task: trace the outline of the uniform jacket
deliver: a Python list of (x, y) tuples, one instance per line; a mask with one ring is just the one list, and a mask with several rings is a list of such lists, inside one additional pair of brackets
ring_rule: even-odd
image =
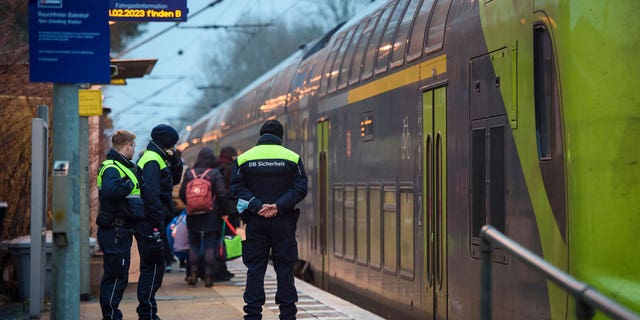
[[(211, 182), (212, 191), (215, 196), (214, 210), (212, 212), (198, 215), (187, 215), (187, 227), (190, 232), (211, 231), (219, 230), (221, 226), (221, 214), (228, 212), (229, 205), (228, 200), (229, 192), (225, 185), (224, 180), (220, 172), (217, 168), (212, 168), (204, 178)], [(186, 204), (186, 187), (188, 183), (194, 179), (190, 169), (187, 169), (179, 192), (180, 199)], [(194, 170), (199, 177), (207, 168), (196, 167)]]
[(270, 134), (263, 134), (254, 147), (239, 156), (234, 165), (231, 182), (231, 190), (235, 197), (249, 202), (247, 211), (251, 214), (255, 214), (261, 209), (263, 204), (276, 203), (279, 213), (290, 213), (295, 209), (295, 205), (306, 196), (308, 181), (300, 156), (296, 153), (282, 146), (280, 137)]
[(179, 159), (176, 163), (167, 163), (167, 156), (165, 152), (154, 143), (150, 141), (145, 152), (153, 152), (159, 155), (164, 160), (164, 164), (152, 160), (145, 163), (138, 162), (138, 167), (142, 170), (141, 189), (141, 194), (144, 205), (145, 216), (153, 227), (160, 227), (167, 216), (173, 213), (172, 189), (174, 185), (179, 183), (182, 170), (182, 163)]
[[(132, 220), (136, 218), (142, 218), (144, 215), (142, 200), (139, 196), (129, 196), (134, 188), (134, 184), (128, 176), (121, 177), (120, 171), (113, 167), (107, 167), (102, 174), (101, 178), (102, 182), (99, 191), (99, 197), (101, 210), (101, 214), (105, 214), (110, 216)], [(140, 182), (140, 175), (135, 164), (127, 159), (115, 149), (111, 149), (108, 153), (106, 159), (115, 161), (117, 165), (130, 170), (134, 173)]]

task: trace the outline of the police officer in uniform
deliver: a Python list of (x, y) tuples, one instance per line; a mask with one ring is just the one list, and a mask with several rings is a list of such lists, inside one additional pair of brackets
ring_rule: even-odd
[(141, 171), (141, 194), (144, 205), (145, 218), (136, 222), (136, 238), (140, 255), (140, 275), (137, 293), (139, 303), (137, 309), (139, 320), (153, 320), (160, 319), (157, 315), (157, 306), (155, 295), (162, 283), (165, 266), (165, 259), (164, 250), (171, 250), (164, 245), (165, 231), (164, 222), (167, 216), (173, 214), (173, 205), (172, 192), (173, 186), (179, 183), (182, 170), (182, 161), (174, 149), (179, 137), (175, 129), (165, 124), (160, 124), (153, 128), (151, 134), (152, 139), (147, 146), (147, 149), (139, 160), (137, 164)]
[(119, 130), (112, 137), (112, 147), (107, 154), (107, 158), (102, 164), (97, 177), (101, 210), (96, 219), (98, 241), (103, 252), (103, 267), (104, 271), (100, 286), (100, 302), (103, 319), (113, 320), (123, 318), (122, 312), (118, 308), (128, 281), (132, 240), (131, 230), (136, 219), (141, 219), (144, 215), (136, 167), (131, 160), (135, 151), (135, 134), (124, 130)]
[(277, 288), (275, 301), (279, 306), (281, 319), (295, 319), (297, 311), (295, 304), (298, 299), (294, 283), (293, 266), (298, 257), (295, 233), (299, 212), (294, 206), (307, 195), (307, 178), (300, 156), (294, 152), (282, 146), (283, 128), (278, 120), (269, 120), (262, 127), (257, 145), (239, 156), (234, 165), (231, 183), (232, 192), (238, 199), (237, 209), (246, 225), (246, 239), (243, 243), (243, 261), (248, 269), (244, 299), (244, 319), (262, 319), (262, 306), (265, 302), (264, 277), (270, 253), (277, 276)]

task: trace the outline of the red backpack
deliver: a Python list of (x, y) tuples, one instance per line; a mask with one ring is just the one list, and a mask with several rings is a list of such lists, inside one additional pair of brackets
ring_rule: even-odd
[(193, 169), (190, 171), (194, 178), (186, 184), (186, 207), (188, 215), (195, 215), (204, 214), (212, 211), (214, 207), (215, 196), (212, 191), (211, 183), (208, 179), (204, 178), (211, 169), (207, 169), (198, 177)]

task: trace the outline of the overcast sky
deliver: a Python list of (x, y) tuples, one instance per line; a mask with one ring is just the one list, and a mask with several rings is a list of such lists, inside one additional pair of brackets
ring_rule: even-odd
[[(186, 29), (174, 28), (155, 39), (129, 52), (119, 59), (141, 59), (154, 58), (159, 60), (150, 74), (140, 79), (129, 79), (126, 86), (107, 86), (103, 88), (104, 104), (112, 109), (111, 115), (114, 120), (114, 129), (127, 129), (138, 135), (137, 142), (138, 148), (145, 148), (148, 141), (150, 131), (156, 124), (173, 122), (198, 99), (201, 93), (196, 87), (208, 85), (202, 76), (203, 60), (203, 51), (215, 50), (215, 40), (224, 36), (227, 31), (220, 29)], [(234, 24), (238, 18), (246, 15), (259, 16), (264, 19), (255, 23), (267, 23), (276, 19), (294, 19), (299, 17), (301, 11), (299, 7), (309, 3), (298, 0), (227, 0), (206, 10), (181, 25), (186, 26), (194, 26), (216, 24)], [(151, 22), (146, 24), (146, 33), (128, 43), (127, 47), (132, 47), (174, 24), (170, 22)], [(216, 0), (188, 0), (189, 16)], [(179, 132), (183, 128), (176, 128)]]

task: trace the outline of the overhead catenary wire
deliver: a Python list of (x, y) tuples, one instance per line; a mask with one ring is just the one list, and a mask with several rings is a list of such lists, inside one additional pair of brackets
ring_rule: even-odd
[(127, 112), (140, 105), (150, 98), (155, 96), (184, 79), (184, 76), (180, 76), (173, 81), (166, 85), (158, 89), (152, 93), (148, 95), (143, 98), (137, 100), (137, 101), (118, 112), (113, 115), (117, 116), (123, 112)]
[[(179, 26), (181, 22), (177, 22), (172, 25), (164, 29), (144, 40), (128, 48), (126, 48), (118, 53), (115, 58), (121, 58), (126, 54), (151, 41), (158, 37), (174, 28)], [(187, 19), (191, 19), (196, 16), (203, 12), (207, 9), (212, 7), (222, 2), (224, 0), (215, 0), (193, 14), (189, 15)]]
[(180, 29), (224, 29), (228, 30), (231, 29), (252, 28), (256, 28), (271, 27), (275, 25), (272, 23), (267, 23), (265, 24), (244, 24), (222, 25), (218, 25), (216, 24), (212, 25), (190, 26), (179, 26)]
[[(113, 114), (114, 118), (119, 118), (121, 115), (126, 114), (132, 115), (131, 110), (137, 108), (137, 106), (148, 105), (147, 100), (152, 98), (171, 87), (181, 82), (185, 77), (177, 76), (173, 77), (169, 75), (165, 76), (155, 76), (151, 75), (148, 77), (158, 79), (169, 79), (174, 78), (175, 80), (150, 94), (142, 98), (138, 99), (133, 103), (122, 109), (117, 111), (114, 110)], [(176, 23), (167, 28), (162, 30), (146, 39), (132, 46), (125, 49), (119, 53), (117, 57), (123, 56), (155, 39), (173, 29), (183, 29), (181, 28), (188, 29), (179, 22)], [(272, 18), (268, 23), (251, 25), (247, 27), (259, 28), (259, 30), (255, 32), (250, 32), (252, 38), (263, 31), (267, 27), (273, 26), (275, 21), (276, 21), (283, 16), (294, 7), (296, 6), (295, 1), (276, 17)], [(189, 15), (188, 20), (200, 14), (209, 8), (221, 3), (224, 0), (216, 0), (203, 7), (203, 8), (194, 13)], [(224, 26), (222, 29), (242, 28), (242, 25), (237, 24), (235, 25)], [(240, 15), (241, 17), (246, 15), (255, 7), (248, 6), (246, 10)], [(213, 27), (207, 27), (203, 28), (199, 26), (190, 29), (216, 29)], [(245, 46), (249, 45), (250, 40), (243, 45)], [(232, 66), (227, 66), (227, 71), (228, 69)], [(230, 89), (224, 88), (224, 90), (229, 90)]]

